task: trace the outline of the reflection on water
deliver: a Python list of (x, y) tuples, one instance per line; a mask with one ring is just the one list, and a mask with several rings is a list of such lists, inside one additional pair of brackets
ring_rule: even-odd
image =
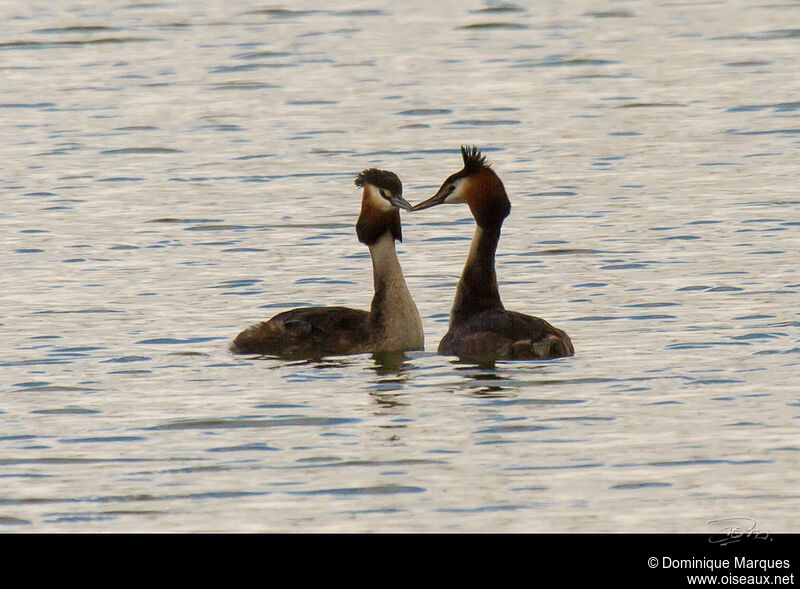
[[(796, 441), (800, 347), (797, 157), (800, 137), (795, 3), (546, 2), (542, 4), (385, 2), (325, 8), (306, 2), (269, 6), (257, 2), (33, 3), (10, 0), (0, 15), (0, 123), (5, 132), (0, 151), (1, 237), (4, 255), (0, 310), (2, 425), (0, 432), (0, 529), (12, 531), (594, 531), (709, 532), (709, 520), (747, 516), (768, 532), (796, 531), (799, 446)], [(426, 330), (427, 351), (306, 361), (231, 356), (226, 346), (241, 327), (286, 309), (314, 304), (367, 308), (372, 295), (371, 265), (353, 227), (360, 203), (353, 175), (368, 166), (395, 170), (413, 203), (431, 195), (464, 144), (480, 145), (503, 180), (513, 204), (497, 253), (500, 290), (506, 307), (546, 318), (570, 333), (579, 355), (551, 362), (466, 363), (436, 355), (474, 227), (467, 209), (440, 207), (423, 215), (405, 214), (399, 257)]]
[(398, 351), (400, 352), (378, 352), (371, 354), (375, 364), (373, 368), (376, 373), (381, 376), (395, 375), (399, 377), (411, 367), (410, 359), (406, 352)]

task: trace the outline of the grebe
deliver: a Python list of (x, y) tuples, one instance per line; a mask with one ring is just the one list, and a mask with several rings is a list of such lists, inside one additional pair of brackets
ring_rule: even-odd
[(341, 355), (376, 352), (424, 350), (424, 338), (421, 319), (405, 282), (395, 248), (395, 240), (402, 240), (401, 223), (398, 207), (407, 210), (412, 207), (402, 196), (402, 183), (394, 172), (371, 168), (363, 171), (355, 178), (355, 184), (363, 188), (361, 210), (356, 226), (358, 240), (368, 246), (373, 263), (374, 294), (369, 312), (345, 307), (314, 307), (291, 309), (250, 327), (239, 334), (229, 348), (235, 353), (271, 355), (285, 357), (318, 358), (328, 355)]
[(450, 316), (449, 330), (439, 344), (438, 353), (470, 360), (517, 359), (545, 359), (574, 355), (574, 349), (570, 339), (566, 333), (542, 319), (505, 309), (500, 299), (495, 269), (495, 255), (504, 218), (509, 214), (511, 206), (502, 182), (476, 147), (461, 147), (464, 168), (447, 178), (434, 196), (412, 207), (411, 212), (442, 204), (467, 203), (477, 224), (469, 253), (459, 282)]

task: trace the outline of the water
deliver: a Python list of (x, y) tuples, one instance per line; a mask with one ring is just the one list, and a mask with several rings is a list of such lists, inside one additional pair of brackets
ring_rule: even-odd
[[(0, 291), (0, 531), (343, 531), (718, 532), (718, 518), (750, 518), (766, 533), (800, 530), (800, 392), (799, 154), (800, 138), (800, 2), (586, 2), (481, 3), (377, 2), (263, 4), (256, 2), (4, 2), (0, 18), (0, 182), (3, 279)], [(458, 165), (460, 144), (480, 145), (502, 178), (514, 205), (497, 252), (500, 289), (507, 308), (542, 316), (571, 334), (577, 356), (548, 362), (505, 362), (489, 368), (435, 356), (473, 229), (466, 206), (403, 214), (402, 266), (424, 321), (427, 349), (398, 358), (346, 357), (315, 363), (231, 356), (226, 345), (242, 328), (287, 308), (315, 303), (367, 308), (372, 294), (369, 257), (352, 229), (360, 204), (354, 174), (369, 166), (396, 170), (412, 203), (427, 197)]]

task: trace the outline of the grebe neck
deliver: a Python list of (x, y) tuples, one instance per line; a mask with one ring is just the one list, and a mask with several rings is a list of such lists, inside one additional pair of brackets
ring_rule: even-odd
[(395, 247), (395, 241), (391, 232), (386, 232), (369, 246), (373, 264), (374, 294), (371, 305), (369, 320), (370, 329), (376, 342), (376, 351), (406, 349), (422, 349), (424, 345), (422, 325), (417, 308), (411, 296), (404, 278)]
[(457, 289), (455, 298), (450, 317), (451, 323), (457, 323), (488, 309), (504, 309), (499, 293), (495, 269), (495, 256), (500, 236), (500, 225), (484, 227), (477, 225), (471, 246)]

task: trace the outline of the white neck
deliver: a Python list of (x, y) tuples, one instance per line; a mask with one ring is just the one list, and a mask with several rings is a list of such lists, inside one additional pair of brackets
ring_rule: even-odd
[(370, 321), (376, 351), (420, 350), (424, 348), (424, 338), (421, 320), (416, 306), (407, 287), (397, 255), (393, 238), (390, 233), (384, 233), (376, 242), (369, 246), (373, 264), (374, 292), (370, 314)]

